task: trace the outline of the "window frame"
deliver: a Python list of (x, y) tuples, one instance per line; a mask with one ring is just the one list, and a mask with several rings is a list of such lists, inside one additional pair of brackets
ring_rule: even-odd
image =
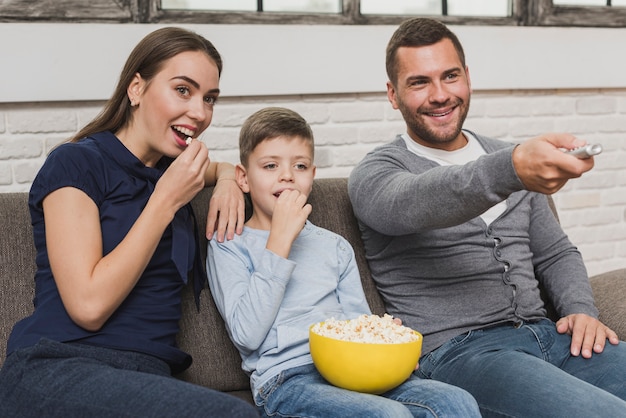
[[(403, 15), (363, 15), (359, 14), (360, 0), (342, 0), (343, 12), (339, 14), (316, 14), (259, 12), (212, 12), (193, 10), (160, 10), (161, 0), (93, 0), (89, 2), (82, 0), (40, 0), (36, 2), (29, 0), (13, 0), (9, 2), (0, 2), (0, 22), (8, 22), (129, 23), (180, 24), (276, 24), (287, 25), (291, 24), (348, 25), (397, 25), (409, 16)], [(554, 6), (551, 0), (513, 0), (513, 12), (511, 17), (482, 17), (432, 16), (447, 24), (454, 25), (511, 26), (606, 27), (626, 27), (626, 7), (590, 6)]]
[[(311, 14), (264, 12), (219, 12), (160, 10), (160, 0), (142, 0), (150, 2), (151, 18), (160, 23), (175, 23), (246, 24), (332, 24), (359, 25), (396, 25), (406, 19), (406, 15), (363, 15), (359, 14), (360, 0), (343, 0), (343, 14)], [(512, 17), (484, 17), (430, 16), (438, 19), (447, 24), (454, 25), (559, 26), (566, 27), (572, 26), (583, 27), (626, 27), (626, 7), (580, 6), (554, 6), (551, 0), (513, 0)]]
[(626, 7), (590, 6), (554, 6), (551, 0), (529, 0), (530, 9), (528, 15), (527, 26), (560, 26), (565, 27), (569, 26), (582, 27), (626, 27)]
[[(151, 9), (155, 13), (152, 17), (159, 22), (168, 23), (178, 22), (185, 23), (234, 24), (303, 24), (354, 25), (397, 25), (409, 16), (403, 15), (363, 15), (359, 14), (360, 6), (360, 0), (342, 0), (343, 13), (339, 14), (318, 14), (263, 12), (238, 12), (206, 11), (160, 10), (160, 0), (146, 0), (152, 2)], [(523, 5), (526, 1), (514, 0), (513, 17), (465, 17), (429, 15), (448, 24), (455, 24), (517, 25), (520, 19), (516, 12), (516, 3)]]

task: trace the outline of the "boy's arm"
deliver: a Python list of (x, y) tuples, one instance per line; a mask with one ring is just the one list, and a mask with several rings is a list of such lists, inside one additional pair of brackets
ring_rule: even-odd
[(353, 249), (347, 241), (342, 239), (338, 244), (337, 250), (339, 254), (340, 266), (340, 276), (337, 288), (337, 297), (344, 312), (349, 319), (353, 319), (363, 314), (370, 314), (371, 311), (366, 299), (361, 280)]
[(214, 239), (210, 241), (207, 257), (207, 274), (212, 295), (223, 318), (232, 341), (240, 351), (247, 352), (255, 351), (260, 347), (273, 324), (280, 308), (287, 284), (295, 267), (295, 263), (277, 256), (266, 250), (262, 251), (254, 271), (248, 254), (255, 253), (253, 248), (241, 248), (235, 244), (240, 240), (236, 238), (221, 244)]

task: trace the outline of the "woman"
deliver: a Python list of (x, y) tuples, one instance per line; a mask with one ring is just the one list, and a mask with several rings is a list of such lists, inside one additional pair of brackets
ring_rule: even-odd
[(73, 138), (52, 151), (33, 182), (29, 198), (37, 257), (35, 313), (16, 324), (9, 339), (6, 360), (0, 375), (0, 416), (219, 416), (232, 417), (257, 416), (252, 406), (233, 397), (170, 377), (191, 365), (191, 357), (177, 348), (175, 340), (181, 313), (181, 291), (190, 275), (201, 285), (204, 276), (200, 262), (195, 220), (189, 202), (206, 185), (216, 185), (207, 227), (209, 237), (217, 230), (218, 240), (242, 232), (244, 199), (234, 180), (234, 166), (209, 162), (207, 147), (196, 139), (209, 125), (218, 95), (222, 61), (212, 43), (197, 34), (178, 28), (162, 28), (144, 37), (129, 56), (114, 93), (102, 112)]

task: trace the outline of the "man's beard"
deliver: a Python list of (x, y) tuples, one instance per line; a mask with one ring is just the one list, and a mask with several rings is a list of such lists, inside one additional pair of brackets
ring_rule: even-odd
[(455, 125), (451, 131), (441, 129), (433, 128), (427, 124), (421, 119), (423, 112), (419, 109), (415, 111), (410, 110), (402, 101), (398, 101), (398, 107), (403, 116), (410, 134), (415, 138), (419, 138), (426, 143), (431, 144), (438, 148), (442, 145), (450, 143), (456, 140), (460, 134), (469, 109), (469, 95), (466, 103), (459, 101), (457, 107), (460, 112), (459, 117)]

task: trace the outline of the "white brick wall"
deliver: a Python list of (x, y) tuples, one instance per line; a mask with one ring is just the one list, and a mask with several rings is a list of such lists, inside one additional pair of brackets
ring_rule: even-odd
[[(517, 143), (544, 132), (565, 131), (573, 133), (591, 142), (601, 143), (605, 150), (596, 160), (596, 165), (593, 171), (569, 183), (554, 196), (563, 227), (582, 253), (591, 275), (626, 266), (626, 89), (595, 90), (476, 91), (473, 95), (471, 108), (466, 127), (482, 134)], [(203, 136), (214, 160), (238, 162), (237, 144), (239, 128), (247, 116), (264, 106), (283, 106), (298, 111), (310, 122), (316, 137), (316, 158), (318, 177), (343, 177), (348, 175), (355, 164), (372, 148), (388, 141), (406, 129), (399, 113), (391, 108), (384, 93), (376, 94), (344, 94), (332, 95), (222, 98), (217, 105), (212, 125)], [(49, 150), (90, 120), (101, 108), (102, 102), (53, 102), (41, 103), (0, 104), (0, 192), (26, 191)]]

